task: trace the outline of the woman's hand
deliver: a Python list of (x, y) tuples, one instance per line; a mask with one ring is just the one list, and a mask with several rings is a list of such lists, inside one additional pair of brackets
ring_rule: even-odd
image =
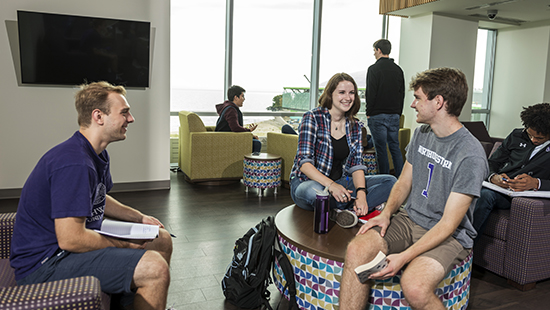
[(346, 203), (350, 201), (351, 197), (350, 192), (351, 194), (351, 192), (341, 185), (335, 182), (334, 182), (329, 186), (328, 190), (335, 199), (338, 202), (342, 203)]
[(368, 205), (366, 201), (366, 199), (362, 199), (358, 197), (357, 198), (354, 205), (354, 209), (356, 213), (356, 215), (360, 217), (361, 216), (366, 215), (368, 212)]

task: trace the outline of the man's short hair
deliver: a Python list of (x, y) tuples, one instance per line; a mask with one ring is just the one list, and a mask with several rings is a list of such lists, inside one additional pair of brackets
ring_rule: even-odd
[(550, 103), (540, 103), (527, 107), (523, 107), (523, 111), (520, 113), (520, 117), (525, 128), (529, 128), (541, 134), (546, 135), (550, 134)]
[(78, 115), (78, 124), (82, 127), (89, 127), (91, 123), (92, 113), (95, 109), (98, 109), (109, 116), (110, 110), (110, 104), (107, 100), (109, 94), (114, 92), (123, 95), (121, 96), (126, 96), (126, 89), (122, 86), (116, 86), (104, 81), (103, 81), (80, 85), (80, 89), (75, 96), (75, 105)]
[(391, 44), (389, 40), (383, 39), (379, 39), (381, 40), (377, 40), (373, 45), (374, 49), (380, 49), (383, 55), (389, 55), (391, 51)]
[(241, 94), (246, 92), (245, 89), (237, 85), (233, 85), (227, 90), (227, 94), (228, 100), (233, 101), (235, 96), (240, 97)]
[(409, 88), (415, 91), (420, 87), (429, 100), (433, 99), (440, 94), (447, 103), (446, 110), (448, 114), (458, 117), (460, 114), (468, 96), (468, 87), (466, 78), (463, 72), (458, 69), (452, 68), (434, 68), (417, 74), (412, 80)]

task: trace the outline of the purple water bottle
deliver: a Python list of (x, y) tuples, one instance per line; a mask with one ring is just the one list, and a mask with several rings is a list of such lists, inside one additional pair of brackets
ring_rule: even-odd
[(314, 232), (319, 234), (323, 234), (328, 233), (329, 229), (329, 210), (330, 206), (329, 199), (329, 192), (324, 192), (316, 191), (316, 200), (314, 210)]

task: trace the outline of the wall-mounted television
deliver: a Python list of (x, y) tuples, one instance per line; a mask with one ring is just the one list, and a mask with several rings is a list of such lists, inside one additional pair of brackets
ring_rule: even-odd
[(103, 80), (116, 85), (123, 85), (127, 87), (149, 87), (150, 53), (150, 22), (136, 21), (35, 12), (23, 11), (18, 11), (18, 24), (21, 70), (21, 83), (28, 84), (75, 85)]

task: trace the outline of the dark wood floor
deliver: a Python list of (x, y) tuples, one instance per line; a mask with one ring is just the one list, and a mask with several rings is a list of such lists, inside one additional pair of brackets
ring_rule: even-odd
[[(231, 259), (234, 241), (263, 218), (269, 215), (274, 215), (282, 208), (292, 203), (288, 190), (283, 188), (275, 197), (273, 190), (267, 190), (267, 196), (259, 198), (255, 189), (245, 193), (244, 185), (237, 183), (221, 186), (192, 185), (185, 182), (182, 173), (171, 172), (171, 190), (149, 191), (111, 194), (117, 199), (161, 220), (170, 232), (178, 236), (174, 240), (174, 250), (171, 267), (172, 279), (167, 303), (177, 309), (233, 310), (237, 308), (225, 302), (220, 283), (226, 268)], [(505, 279), (475, 266), (471, 284), (470, 302), (468, 309), (550, 309), (550, 280), (539, 282), (534, 290), (521, 292), (508, 285)], [(16, 211), (17, 199), (0, 200), (0, 212), (9, 212)], [(271, 284), (272, 304), (276, 307), (281, 297), (275, 288)], [(282, 309), (286, 308), (286, 299), (281, 302)]]

